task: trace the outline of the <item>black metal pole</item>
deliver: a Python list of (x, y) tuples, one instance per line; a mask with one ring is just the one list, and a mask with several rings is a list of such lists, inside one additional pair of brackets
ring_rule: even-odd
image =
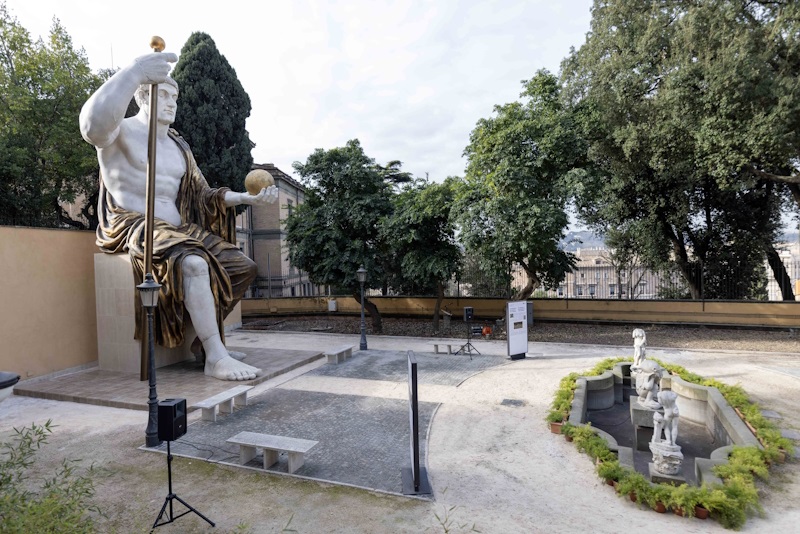
[(364, 310), (364, 282), (361, 282), (361, 329), (360, 350), (367, 350), (366, 330)]
[(155, 357), (155, 348), (153, 326), (153, 308), (147, 307), (148, 334), (148, 363), (149, 389), (148, 412), (149, 410), (148, 424), (146, 430), (146, 447), (158, 447), (162, 442), (158, 437), (158, 400), (156, 390)]

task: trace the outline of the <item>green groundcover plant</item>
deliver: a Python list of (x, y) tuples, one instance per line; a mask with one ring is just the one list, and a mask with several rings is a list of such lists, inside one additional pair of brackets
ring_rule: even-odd
[(94, 471), (92, 467), (79, 472), (77, 461), (64, 460), (51, 477), (40, 480), (32, 480), (28, 472), (35, 462), (35, 456), (52, 432), (53, 423), (49, 420), (43, 425), (33, 425), (15, 430), (12, 441), (0, 443), (0, 533), (66, 533), (75, 534), (92, 533), (96, 531), (94, 517), (101, 512), (90, 502), (95, 492), (92, 477)]
[[(743, 526), (749, 514), (763, 513), (755, 483), (756, 479), (766, 480), (769, 475), (769, 466), (794, 453), (793, 443), (782, 436), (775, 424), (761, 415), (760, 407), (751, 401), (740, 385), (732, 386), (691, 373), (682, 367), (655, 360), (666, 370), (688, 382), (717, 388), (732, 407), (736, 408), (755, 432), (764, 447), (733, 447), (727, 464), (717, 466), (712, 470), (724, 483), (697, 487), (684, 484), (677, 486), (650, 483), (643, 475), (626, 466), (620, 465), (615, 453), (609, 449), (606, 440), (596, 434), (590, 423), (582, 425), (564, 424), (561, 432), (570, 436), (578, 450), (587, 454), (597, 462), (597, 474), (602, 478), (616, 483), (617, 492), (622, 496), (633, 498), (641, 505), (656, 509), (658, 504), (682, 511), (685, 518), (694, 516), (696, 506), (707, 509), (716, 520), (726, 528), (738, 530)], [(561, 379), (546, 420), (567, 420), (577, 380), (580, 376), (596, 376), (614, 368), (617, 363), (633, 361), (629, 358), (610, 358), (602, 361), (584, 373), (571, 373)]]

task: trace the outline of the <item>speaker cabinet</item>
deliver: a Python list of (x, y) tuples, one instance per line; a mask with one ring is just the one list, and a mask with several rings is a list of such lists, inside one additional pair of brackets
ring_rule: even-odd
[(463, 308), (464, 312), (464, 321), (467, 322), (471, 322), (473, 319), (474, 314), (474, 310), (473, 307), (465, 307)]
[(187, 429), (187, 420), (186, 399), (164, 399), (158, 403), (158, 439), (164, 441), (172, 441), (176, 440), (185, 434)]

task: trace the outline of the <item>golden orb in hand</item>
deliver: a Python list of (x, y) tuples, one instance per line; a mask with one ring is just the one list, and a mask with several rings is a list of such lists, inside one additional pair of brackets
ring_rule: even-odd
[(161, 37), (157, 36), (151, 37), (150, 46), (155, 52), (162, 52), (165, 48), (165, 41)]
[(263, 189), (271, 186), (275, 184), (273, 176), (267, 171), (263, 169), (255, 169), (248, 173), (245, 179), (245, 187), (250, 195), (257, 195)]

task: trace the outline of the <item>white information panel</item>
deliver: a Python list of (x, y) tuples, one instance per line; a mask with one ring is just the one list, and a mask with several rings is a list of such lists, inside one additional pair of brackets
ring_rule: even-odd
[(528, 350), (527, 305), (525, 301), (514, 301), (507, 302), (506, 309), (507, 341), (508, 355), (513, 359), (520, 358), (524, 358)]

